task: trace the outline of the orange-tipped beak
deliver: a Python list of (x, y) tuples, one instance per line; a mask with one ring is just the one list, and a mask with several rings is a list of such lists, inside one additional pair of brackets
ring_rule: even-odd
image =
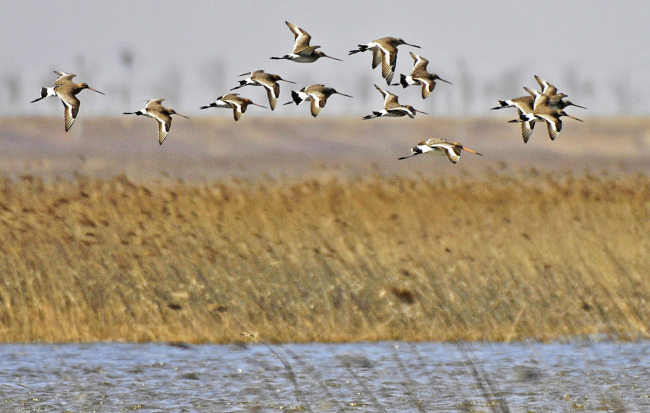
[(481, 156), (483, 156), (482, 154), (470, 149), (463, 147), (462, 149), (468, 152)]
[(183, 117), (187, 119), (191, 119), (189, 117), (184, 115), (177, 112), (175, 114), (179, 116)]
[(104, 93), (97, 90), (93, 88), (89, 87), (87, 88), (89, 89), (100, 94), (105, 95)]

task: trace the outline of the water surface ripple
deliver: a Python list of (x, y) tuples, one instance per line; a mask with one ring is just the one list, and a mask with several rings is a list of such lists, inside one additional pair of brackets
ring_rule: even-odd
[(291, 344), (266, 346), (262, 344), (234, 345), (191, 345), (98, 343), (94, 344), (0, 344), (0, 411), (15, 412), (47, 411), (100, 412), (128, 411), (223, 412), (254, 411), (415, 411), (536, 411), (611, 411), (650, 412), (650, 342), (621, 343), (580, 341), (568, 343), (415, 343), (393, 342), (338, 344)]

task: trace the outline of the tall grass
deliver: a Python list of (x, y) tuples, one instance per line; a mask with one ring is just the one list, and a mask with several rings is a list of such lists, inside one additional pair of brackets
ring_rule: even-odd
[(602, 334), (626, 340), (649, 336), (650, 304), (650, 178), (642, 174), (604, 177), (524, 173), (483, 177), (370, 177), (348, 180), (334, 178), (249, 182), (235, 179), (200, 183), (133, 182), (124, 176), (106, 180), (82, 177), (74, 181), (43, 182), (31, 176), (0, 182), (0, 340), (5, 342), (122, 340), (131, 341), (236, 342), (243, 330), (271, 342), (300, 341), (413, 340), (513, 340), (528, 338), (547, 340), (579, 335)]

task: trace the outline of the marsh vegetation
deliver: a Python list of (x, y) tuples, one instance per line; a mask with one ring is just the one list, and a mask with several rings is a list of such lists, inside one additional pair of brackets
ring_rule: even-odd
[(105, 179), (79, 175), (75, 180), (44, 181), (34, 175), (0, 181), (0, 337), (3, 342), (130, 341), (237, 342), (243, 330), (270, 342), (390, 340), (551, 340), (575, 336), (604, 335), (624, 340), (648, 337), (650, 245), (650, 179), (644, 174), (608, 176), (539, 173), (534, 170), (458, 177), (370, 175), (345, 179), (325, 175), (321, 178), (240, 180), (236, 178), (201, 182), (134, 180), (122, 175)]

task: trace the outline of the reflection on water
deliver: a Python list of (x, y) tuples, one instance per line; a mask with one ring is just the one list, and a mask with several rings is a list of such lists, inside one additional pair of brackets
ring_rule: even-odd
[(37, 411), (236, 411), (300, 410), (311, 411), (595, 411), (650, 412), (650, 342), (633, 343), (583, 342), (546, 344), (534, 343), (472, 343), (454, 344), (386, 342), (379, 343), (270, 345), (273, 351), (263, 344), (175, 346), (163, 344), (120, 344), (112, 343), (47, 345), (25, 344), (0, 345), (0, 411), (20, 412)]

